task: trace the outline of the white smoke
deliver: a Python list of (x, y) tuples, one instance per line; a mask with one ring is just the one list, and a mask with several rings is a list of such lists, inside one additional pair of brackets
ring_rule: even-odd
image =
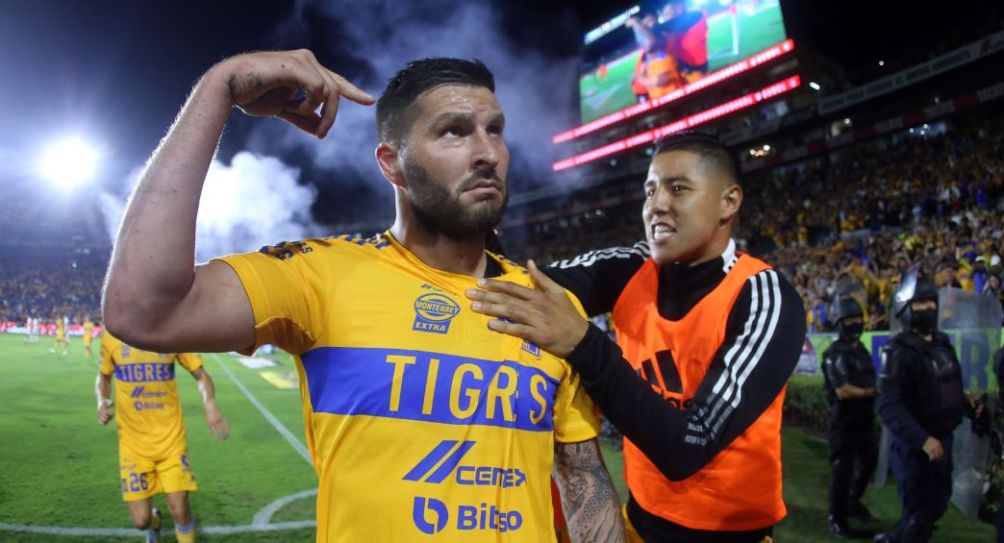
[[(359, 1), (354, 9), (346, 9), (345, 3), (333, 0), (299, 0), (291, 18), (280, 25), (279, 34), (300, 35), (322, 31), (319, 27), (307, 28), (306, 13), (323, 16), (338, 30), (337, 52), (332, 45), (331, 56), (348, 50), (354, 59), (366, 62), (368, 77), (353, 81), (377, 97), (390, 77), (412, 59), (441, 56), (482, 59), (495, 74), (497, 95), (507, 119), (506, 140), (512, 152), (517, 178), (510, 177), (510, 191), (518, 192), (554, 182), (550, 164), (558, 157), (550, 137), (575, 125), (577, 108), (574, 89), (576, 64), (575, 57), (561, 57), (515, 43), (503, 27), (500, 4), (486, 0), (428, 0), (421, 2), (393, 2), (389, 0)], [(392, 193), (378, 171), (372, 154), (376, 143), (375, 108), (345, 103), (328, 138), (320, 141), (280, 122), (258, 123), (249, 141), (250, 148), (279, 153), (296, 149), (305, 150), (317, 166), (340, 170), (351, 169), (365, 185), (352, 187), (343, 179), (333, 180), (346, 194), (379, 195), (377, 204), (366, 209), (377, 220), (393, 214)], [(569, 39), (578, 39), (565, 19), (536, 26), (569, 32)], [(338, 72), (338, 65), (328, 66)]]
[[(216, 160), (211, 163), (200, 202), (196, 231), (196, 261), (205, 261), (213, 257), (231, 253), (253, 251), (263, 246), (281, 241), (292, 241), (319, 234), (320, 228), (310, 219), (309, 210), (316, 196), (316, 190), (312, 187), (298, 184), (299, 170), (291, 167), (274, 157), (260, 156), (247, 152), (238, 152), (229, 165)], [(111, 240), (115, 239), (124, 209), (124, 196), (105, 192), (100, 196), (101, 205)], [(130, 174), (128, 184), (130, 191), (138, 182), (142, 171), (141, 167)]]
[[(357, 66), (361, 59), (366, 66), (364, 79), (353, 82), (378, 96), (388, 79), (411, 59), (438, 56), (482, 59), (496, 75), (496, 93), (507, 118), (506, 139), (511, 149), (510, 190), (513, 194), (553, 182), (550, 164), (557, 158), (550, 137), (575, 123), (575, 58), (560, 57), (515, 43), (504, 30), (499, 5), (488, 0), (427, 0), (422, 2), (360, 1), (351, 8), (337, 0), (300, 0), (291, 17), (277, 26), (278, 41), (303, 43), (301, 37), (331, 37), (329, 56), (348, 55)], [(237, 153), (229, 165), (214, 161), (208, 174), (197, 223), (197, 255), (199, 260), (233, 252), (246, 251), (279, 241), (299, 239), (325, 231), (309, 217), (318, 190), (297, 183), (301, 171), (283, 163), (277, 156), (306, 156), (324, 177), (350, 172), (339, 179), (310, 179), (320, 185), (334, 187), (342, 202), (351, 202), (352, 216), (335, 222), (363, 230), (388, 226), (393, 216), (393, 192), (376, 167), (373, 151), (376, 144), (375, 109), (343, 101), (334, 127), (325, 140), (320, 140), (276, 119), (250, 119), (252, 130), (242, 146), (252, 152)], [(115, 239), (126, 199), (126, 192), (105, 194), (100, 198), (111, 239)], [(327, 19), (331, 28), (308, 28), (306, 12)], [(574, 39), (576, 33), (569, 30), (569, 20), (548, 21)], [(138, 180), (139, 169), (128, 176), (123, 190), (131, 190)]]

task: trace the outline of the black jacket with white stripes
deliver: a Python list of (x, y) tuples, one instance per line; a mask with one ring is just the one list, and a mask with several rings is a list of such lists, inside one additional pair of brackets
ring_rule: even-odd
[[(798, 363), (806, 331), (805, 309), (798, 292), (776, 271), (770, 268), (751, 277), (744, 286), (727, 319), (725, 338), (692, 400), (682, 410), (669, 403), (633, 370), (616, 344), (594, 325), (568, 358), (568, 362), (580, 372), (583, 385), (605, 416), (652, 461), (669, 480), (682, 480), (696, 473), (753, 423), (778, 395)], [(630, 279), (650, 256), (649, 246), (643, 242), (636, 245), (586, 253), (574, 259), (556, 262), (543, 271), (577, 296), (590, 316), (610, 312)], [(693, 267), (665, 265), (659, 268), (657, 303), (660, 316), (673, 322), (681, 318), (724, 279), (737, 257), (732, 241), (721, 257)], [(713, 391), (720, 378), (738, 387), (736, 405)], [(736, 345), (742, 346), (742, 356), (725, 356)], [(751, 315), (752, 297), (759, 299), (756, 311)], [(764, 326), (747, 325), (774, 318)], [(704, 414), (720, 412), (724, 415), (709, 417)]]

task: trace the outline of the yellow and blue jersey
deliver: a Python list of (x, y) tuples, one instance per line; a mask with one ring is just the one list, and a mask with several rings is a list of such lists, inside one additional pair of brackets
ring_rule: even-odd
[[(386, 233), (367, 239), (349, 236), (284, 243), (253, 253), (222, 258), (237, 272), (251, 301), (256, 329), (256, 346), (271, 342), (292, 353), (297, 361), (308, 445), (319, 477), (317, 541), (414, 541), (434, 533), (436, 542), (554, 541), (550, 478), (555, 442), (578, 442), (596, 437), (598, 424), (592, 405), (567, 363), (524, 341), (488, 330), (488, 317), (474, 313), (463, 291), (475, 285), (475, 278), (430, 268)], [(498, 278), (529, 286), (533, 283), (524, 269), (495, 256), (504, 273)]]
[(92, 341), (95, 324), (89, 319), (84, 322), (82, 327), (83, 333), (83, 342), (85, 346), (90, 346)]
[(133, 348), (105, 331), (101, 339), (101, 356), (100, 371), (104, 374), (115, 378), (115, 394), (116, 418), (121, 448), (150, 459), (157, 460), (184, 449), (186, 444), (183, 418), (175, 380), (175, 361), (191, 372), (203, 366), (202, 357), (196, 354), (160, 354)]

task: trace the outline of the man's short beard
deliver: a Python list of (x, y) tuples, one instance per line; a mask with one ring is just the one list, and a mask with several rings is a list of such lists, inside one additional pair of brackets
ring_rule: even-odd
[[(409, 199), (415, 216), (428, 230), (442, 234), (451, 239), (457, 241), (484, 237), (501, 222), (508, 200), (508, 192), (494, 170), (474, 174), (463, 181), (458, 190), (458, 194), (454, 194), (446, 187), (431, 178), (424, 168), (410, 160), (404, 159), (406, 179), (410, 195)], [(480, 205), (475, 209), (465, 208), (459, 200), (459, 194), (475, 183), (485, 179), (495, 179), (503, 193), (502, 203), (496, 207)]]

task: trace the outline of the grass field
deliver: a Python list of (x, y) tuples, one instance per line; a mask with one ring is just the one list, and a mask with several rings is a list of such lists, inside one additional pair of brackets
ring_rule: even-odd
[[(93, 386), (97, 363), (85, 360), (79, 338), (72, 339), (70, 357), (48, 353), (51, 340), (26, 345), (20, 336), (0, 335), (0, 474), (0, 542), (139, 541), (119, 496), (117, 472), (117, 445), (114, 427), (100, 427), (96, 422)], [(280, 389), (262, 378), (259, 370), (247, 369), (228, 355), (206, 355), (206, 366), (216, 382), (218, 399), (233, 431), (226, 443), (212, 439), (204, 421), (194, 381), (179, 372), (179, 387), (186, 416), (190, 457), (201, 488), (192, 495), (193, 508), (201, 529), (200, 542), (313, 542), (313, 495), (308, 492), (317, 487), (314, 471), (278, 428), (284, 428), (302, 451), (303, 437), (298, 390)], [(785, 500), (791, 513), (776, 529), (777, 542), (825, 541), (826, 491), (829, 475), (825, 443), (798, 431), (784, 431)], [(952, 508), (942, 521), (934, 542), (987, 542), (993, 537), (989, 525), (971, 523)], [(865, 502), (880, 519), (871, 527), (879, 529), (892, 524), (900, 510), (893, 486), (868, 491)], [(624, 496), (620, 455), (613, 447), (603, 444), (610, 470)], [(289, 359), (283, 356), (278, 371), (293, 370)], [(255, 404), (255, 401), (274, 418), (275, 426)], [(164, 540), (173, 540), (168, 519)], [(25, 532), (31, 529), (44, 529), (44, 533)], [(166, 511), (162, 497), (155, 500)], [(274, 503), (271, 516), (265, 509)]]
[[(785, 32), (781, 10), (776, 0), (766, 0), (759, 3), (757, 9), (738, 9), (738, 38), (733, 31), (732, 16), (728, 14), (710, 17), (708, 21), (708, 33), (709, 71), (714, 71), (738, 61), (784, 40)], [(638, 53), (634, 52), (625, 56), (607, 63), (607, 73), (600, 78), (595, 72), (580, 77), (580, 111), (583, 124), (634, 104), (636, 100), (631, 84)], [(741, 7), (748, 2), (740, 2)]]

